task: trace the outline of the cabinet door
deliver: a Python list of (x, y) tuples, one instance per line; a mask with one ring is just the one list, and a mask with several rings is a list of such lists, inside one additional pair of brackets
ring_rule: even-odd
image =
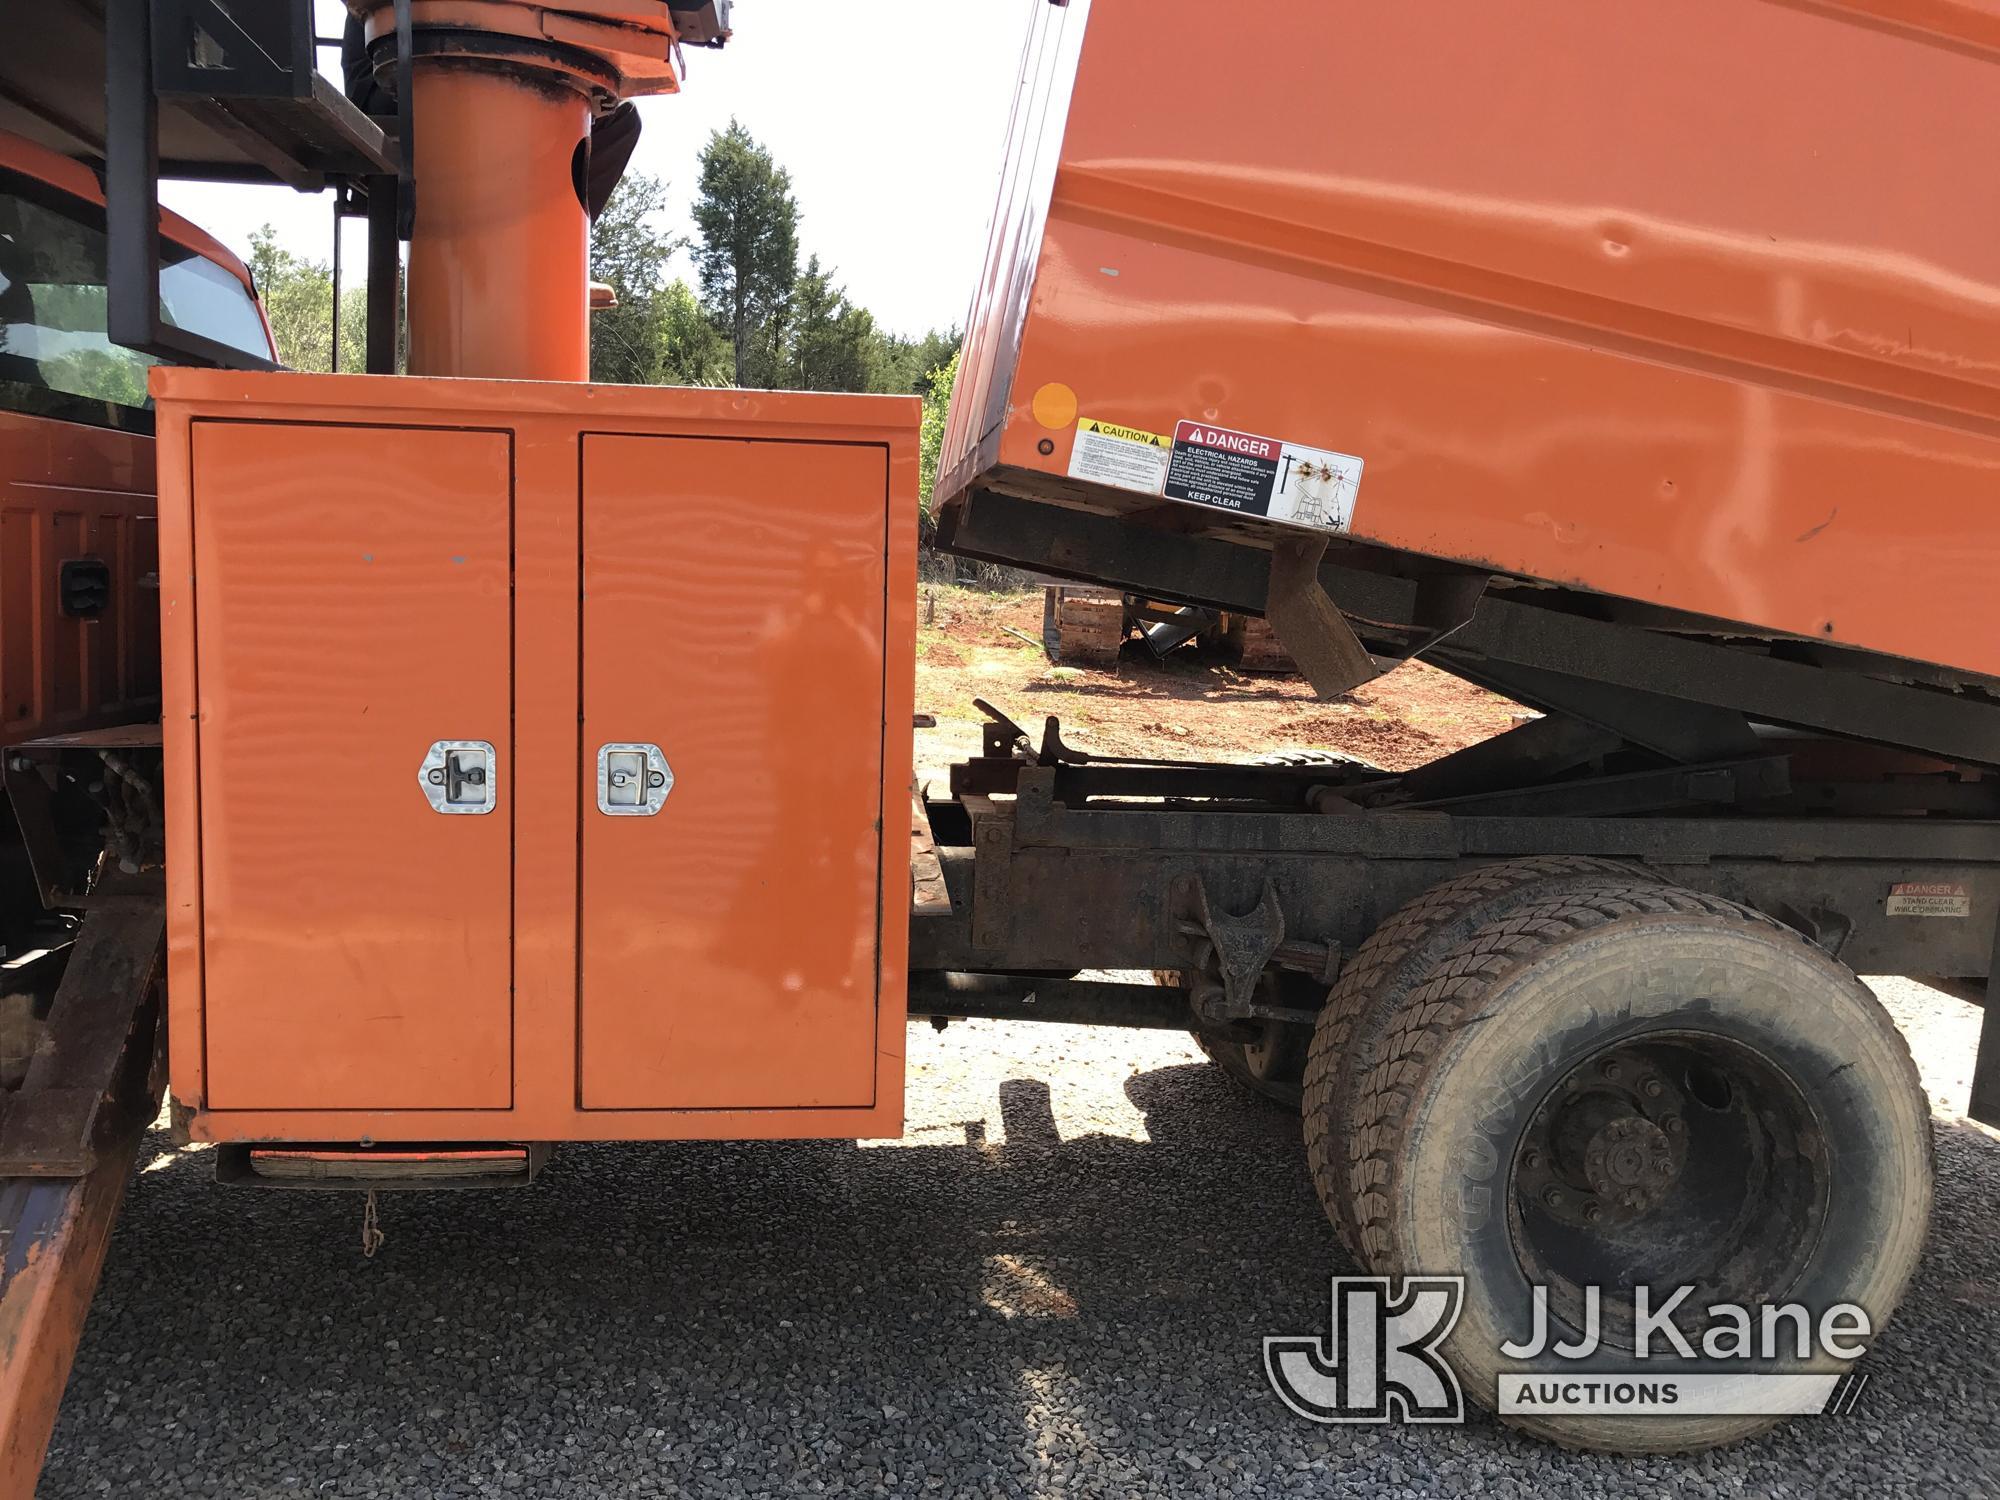
[(874, 1100), (882, 831), (886, 452), (868, 445), (596, 435), (585, 438), (583, 466), (583, 860), (580, 921), (581, 1095), (585, 1108), (697, 1109), (865, 1106)]
[[(504, 1109), (511, 1101), (511, 461), (508, 435), (470, 431), (199, 422), (193, 433), (205, 1022), (209, 1106), (220, 1109)], [(477, 812), (475, 788), (460, 784), (454, 812), (434, 810), (424, 773), (426, 753), (441, 740), (492, 745), (491, 812)], [(463, 784), (472, 762), (459, 759), (451, 779)]]

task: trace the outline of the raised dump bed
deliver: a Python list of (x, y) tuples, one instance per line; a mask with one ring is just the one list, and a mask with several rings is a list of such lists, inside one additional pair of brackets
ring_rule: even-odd
[(1673, 702), (1993, 763), (2000, 758), (1993, 481), (2000, 450), (2000, 202), (1964, 191), (2000, 113), (1992, 64), (2000, 23), (1981, 8), (1931, 9), (1927, 25), (1863, 4), (1567, 7), (1558, 24), (1527, 6), (1290, 5), (1233, 13), (1226, 37), (1203, 0), (1040, 8), (937, 490), (949, 546), (1162, 597), (1282, 614), (1258, 551), (1325, 537), (1320, 582), (1376, 656), (1419, 653), (1524, 700), (1638, 727)]

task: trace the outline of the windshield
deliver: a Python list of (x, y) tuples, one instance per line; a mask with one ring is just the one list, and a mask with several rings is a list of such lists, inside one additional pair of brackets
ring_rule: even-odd
[[(107, 247), (102, 210), (31, 180), (0, 173), (0, 408), (138, 430), (152, 428), (146, 374), (157, 359), (110, 343), (107, 333)], [(185, 247), (163, 239), (160, 287), (163, 322), (260, 357), (272, 357), (264, 322), (248, 290), (229, 270)]]

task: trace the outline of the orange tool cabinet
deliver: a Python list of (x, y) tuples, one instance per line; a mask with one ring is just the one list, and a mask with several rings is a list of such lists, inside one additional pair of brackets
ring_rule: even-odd
[(894, 1135), (901, 1129), (908, 873), (895, 818), (910, 781), (919, 405), (896, 398), (164, 370), (157, 372), (168, 825), (170, 1064), (196, 1138), (220, 1140), (527, 1140)]

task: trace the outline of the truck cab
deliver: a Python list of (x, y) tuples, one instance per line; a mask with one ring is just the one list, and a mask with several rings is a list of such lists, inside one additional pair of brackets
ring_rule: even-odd
[[(104, 190), (91, 168), (14, 134), (0, 131), (0, 751), (34, 738), (154, 720), (160, 711), (154, 421), (146, 380), (155, 357), (114, 344), (107, 335), (107, 246)], [(247, 267), (212, 237), (173, 213), (160, 214), (160, 291), (162, 320), (266, 360), (274, 358), (271, 334)], [(33, 891), (22, 842), (11, 814), (0, 813), (0, 883), (11, 894)], [(28, 942), (29, 934), (0, 929), (0, 961)], [(39, 912), (39, 901), (7, 901), (7, 913)]]
[[(106, 246), (103, 191), (89, 168), (13, 135), (0, 133), (0, 736), (0, 745), (156, 712), (158, 687), (152, 596), (155, 589), (153, 415), (146, 379), (154, 357), (113, 344), (106, 334)], [(161, 214), (161, 300), (164, 319), (262, 358), (275, 358), (271, 334), (247, 267), (216, 240), (175, 214)]]

